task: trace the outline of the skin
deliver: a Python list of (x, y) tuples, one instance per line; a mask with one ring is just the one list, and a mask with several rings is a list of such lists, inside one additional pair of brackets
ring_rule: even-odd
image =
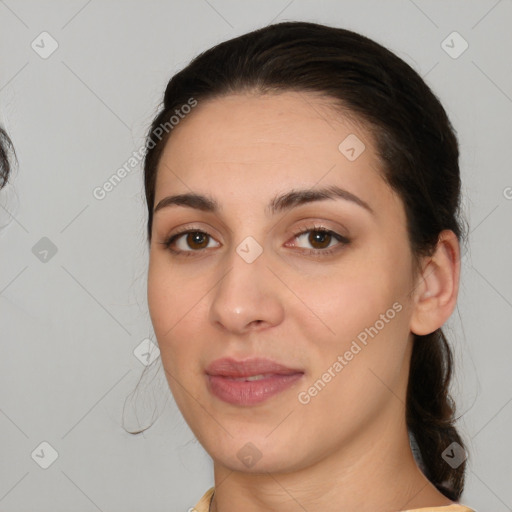
[[(393, 511), (453, 504), (422, 475), (411, 453), (405, 422), (405, 400), (413, 335), (433, 332), (447, 320), (455, 307), (459, 276), (459, 244), (452, 231), (443, 231), (435, 254), (421, 261), (420, 273), (414, 274), (403, 203), (381, 177), (381, 166), (370, 132), (352, 117), (338, 115), (317, 94), (287, 92), (273, 95), (235, 94), (200, 103), (172, 132), (161, 158), (157, 176), (155, 206), (167, 195), (192, 192), (211, 195), (222, 206), (218, 214), (181, 206), (164, 207), (154, 214), (148, 277), (148, 304), (168, 383), (185, 420), (213, 460), (216, 491), (211, 510), (225, 512), (324, 510)], [(221, 401), (208, 391), (204, 368), (215, 359), (230, 356), (240, 360), (259, 355), (304, 371), (304, 376), (292, 387), (256, 406), (236, 406)], [(308, 404), (299, 403), (298, 395), (319, 379), (365, 328), (370, 327), (398, 301), (403, 308), (353, 358)], [(353, 193), (371, 206), (374, 214), (348, 200), (332, 199), (305, 204), (271, 216), (265, 209), (271, 197), (298, 188), (313, 189), (334, 184)], [(193, 253), (190, 257), (173, 254), (161, 243), (183, 225), (209, 234), (204, 242), (182, 236), (172, 247)], [(357, 159), (351, 162), (337, 148), (349, 134), (355, 134), (367, 147)], [(264, 252), (250, 264), (235, 249), (248, 235), (256, 239)], [(262, 456), (251, 468), (237, 457), (238, 451), (250, 441)], [(351, 239), (347, 245), (332, 237), (321, 243), (312, 237), (318, 225)], [(306, 254), (310, 249), (324, 250), (326, 246), (339, 249), (329, 256)], [(293, 235), (298, 228), (306, 235)]]

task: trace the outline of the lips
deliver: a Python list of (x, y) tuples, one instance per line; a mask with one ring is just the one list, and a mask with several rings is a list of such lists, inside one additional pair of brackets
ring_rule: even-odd
[(206, 369), (208, 387), (211, 393), (225, 402), (235, 405), (256, 405), (287, 389), (305, 375), (303, 370), (288, 367), (271, 360), (263, 358), (254, 358), (240, 361), (230, 358), (224, 358), (212, 362)]
[(209, 375), (236, 378), (241, 378), (262, 375), (289, 375), (297, 373), (304, 373), (300, 370), (290, 368), (268, 359), (262, 358), (254, 358), (240, 361), (230, 358), (223, 358), (215, 361), (206, 368), (206, 373)]

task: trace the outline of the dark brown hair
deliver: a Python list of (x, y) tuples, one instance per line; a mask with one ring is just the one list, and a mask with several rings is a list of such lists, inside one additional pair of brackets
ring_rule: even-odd
[[(416, 264), (422, 256), (433, 254), (441, 230), (453, 230), (460, 242), (464, 237), (464, 223), (460, 215), (460, 194), (459, 155), (457, 138), (445, 111), (439, 101), (417, 72), (393, 53), (369, 38), (348, 30), (308, 22), (284, 22), (265, 27), (221, 43), (200, 54), (170, 80), (166, 89), (162, 106), (148, 133), (144, 166), (145, 191), (148, 210), (147, 235), (150, 244), (158, 161), (168, 138), (172, 133), (172, 126), (155, 142), (155, 133), (163, 134), (161, 127), (169, 123), (169, 118), (192, 98), (199, 102), (232, 93), (251, 92), (259, 93), (295, 91), (319, 93), (331, 102), (334, 110), (347, 111), (368, 126), (374, 136), (381, 161), (383, 177), (402, 199), (407, 215), (407, 229)], [(464, 444), (455, 426), (455, 406), (449, 393), (453, 362), (451, 350), (441, 328), (428, 335), (415, 335), (407, 394), (406, 419), (409, 432), (417, 443), (421, 457), (421, 467), (428, 479), (449, 499), (459, 500), (464, 486), (465, 461), (456, 467), (449, 465), (441, 455), (454, 441), (464, 449)]]
[(4, 129), (0, 127), (0, 189), (4, 187), (8, 181), (11, 170), (11, 155), (15, 156), (14, 155), (14, 149), (11, 141)]

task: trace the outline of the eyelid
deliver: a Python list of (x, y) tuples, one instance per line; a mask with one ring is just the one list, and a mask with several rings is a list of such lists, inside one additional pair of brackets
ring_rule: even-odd
[[(171, 252), (178, 254), (189, 253), (187, 254), (200, 253), (205, 251), (203, 250), (189, 250), (185, 251), (181, 250), (174, 250), (170, 248), (171, 244), (175, 243), (180, 237), (186, 234), (192, 233), (196, 232), (203, 233), (208, 237), (212, 239), (217, 239), (210, 233), (210, 229), (205, 229), (193, 224), (195, 223), (189, 223), (191, 224), (186, 224), (178, 228), (171, 234), (165, 237), (161, 244), (165, 246), (165, 248)], [(215, 230), (212, 228), (213, 232)]]
[(218, 231), (209, 224), (206, 228), (197, 224), (197, 223), (192, 222), (190, 223), (184, 224), (172, 231), (171, 235), (164, 235), (164, 238), (167, 239), (182, 234), (190, 232), (203, 232), (207, 234), (212, 238), (216, 238), (220, 237), (216, 235), (215, 236), (211, 233), (218, 233)]
[(293, 231), (293, 239), (303, 236), (310, 232), (322, 232), (330, 235), (337, 243), (332, 246), (329, 246), (323, 249), (315, 249), (299, 248), (303, 251), (306, 251), (311, 254), (328, 255), (340, 250), (345, 246), (351, 243), (352, 239), (334, 230), (315, 223), (312, 225), (306, 225)]
[(291, 231), (294, 236), (301, 234), (306, 231), (315, 231), (313, 230), (326, 231), (335, 234), (343, 238), (348, 239), (350, 238), (348, 231), (345, 227), (336, 222), (337, 226), (333, 226), (329, 227), (329, 222), (320, 220), (303, 220), (301, 224), (295, 228), (294, 227)]
[[(331, 246), (320, 249), (311, 249), (294, 246), (299, 248), (301, 253), (317, 256), (326, 256), (343, 249), (343, 247), (351, 243), (352, 239), (334, 230), (322, 225), (317, 221), (303, 221), (302, 225), (292, 230), (293, 239), (306, 235), (309, 232), (323, 232), (332, 236), (338, 242)], [(184, 235), (195, 232), (204, 234), (211, 239), (216, 240), (214, 236), (207, 230), (192, 224), (188, 224), (180, 227), (160, 243), (166, 247), (166, 249), (178, 256), (191, 256), (200, 255), (206, 251), (208, 247), (195, 250), (172, 249), (171, 246)]]

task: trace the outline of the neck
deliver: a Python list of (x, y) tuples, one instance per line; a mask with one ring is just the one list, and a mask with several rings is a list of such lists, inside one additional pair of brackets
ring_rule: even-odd
[(233, 512), (237, 511), (254, 512), (311, 510), (372, 512), (376, 511), (393, 512), (425, 507), (446, 506), (454, 503), (435, 488), (418, 468), (410, 447), (403, 403), (396, 399), (396, 405), (377, 421), (370, 425), (348, 444), (341, 446), (315, 464), (290, 473), (244, 473), (235, 471), (214, 462), (215, 492), (211, 512)]

